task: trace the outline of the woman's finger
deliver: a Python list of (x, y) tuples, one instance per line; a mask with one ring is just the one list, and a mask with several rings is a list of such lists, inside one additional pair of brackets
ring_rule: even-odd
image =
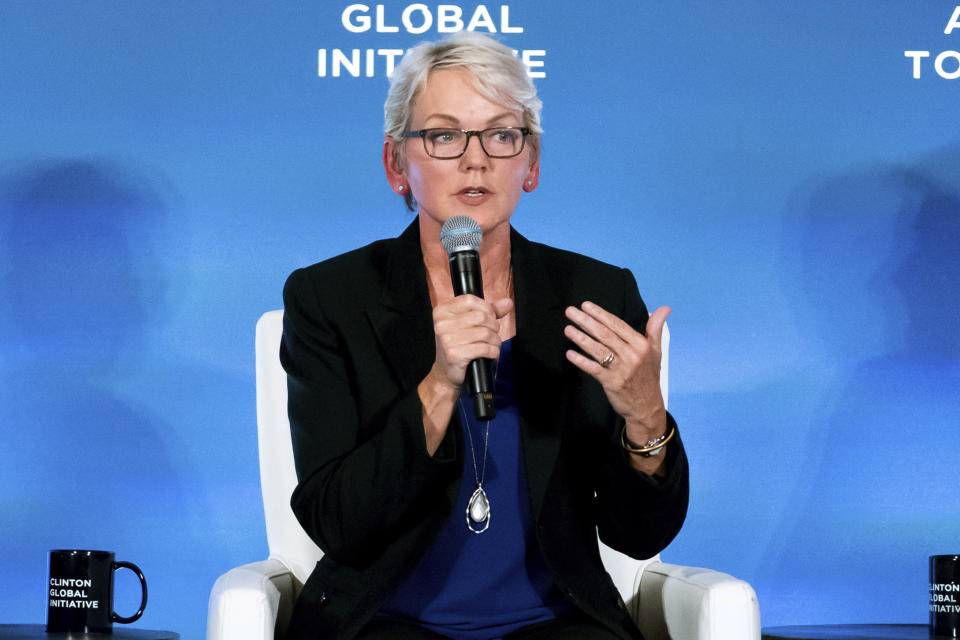
[(568, 361), (581, 370), (590, 375), (602, 383), (601, 379), (607, 371), (595, 360), (586, 356), (579, 352), (571, 349), (566, 351), (565, 355)]
[(608, 347), (576, 327), (568, 324), (564, 329), (564, 335), (596, 362), (600, 364), (612, 354), (616, 357), (616, 354)]
[(604, 345), (614, 352), (618, 352), (623, 350), (627, 343), (614, 332), (610, 328), (582, 310), (572, 306), (567, 308), (565, 314), (567, 318), (578, 326), (581, 330), (589, 335), (600, 344)]
[(662, 333), (667, 317), (671, 314), (672, 308), (665, 306), (661, 306), (649, 316), (646, 326), (646, 333), (647, 337), (656, 348), (658, 352), (661, 350)]
[(623, 341), (629, 343), (633, 342), (641, 334), (625, 321), (596, 304), (586, 300), (581, 306), (582, 312), (598, 323), (605, 327)]

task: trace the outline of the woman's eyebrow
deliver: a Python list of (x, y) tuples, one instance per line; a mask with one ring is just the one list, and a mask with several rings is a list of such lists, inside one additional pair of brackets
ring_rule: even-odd
[[(429, 123), (432, 120), (437, 119), (442, 120), (450, 124), (450, 125), (459, 127), (461, 124), (460, 120), (456, 117), (451, 115), (440, 113), (427, 115), (425, 122)], [(487, 125), (491, 125), (496, 124), (504, 120), (508, 120), (516, 116), (515, 112), (507, 111), (494, 116), (487, 120)]]

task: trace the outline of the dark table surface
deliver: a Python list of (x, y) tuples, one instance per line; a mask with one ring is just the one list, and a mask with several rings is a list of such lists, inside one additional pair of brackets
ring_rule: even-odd
[(44, 624), (0, 624), (0, 640), (180, 640), (179, 634), (174, 632), (143, 629), (135, 629), (127, 628), (123, 625), (114, 625), (112, 634), (92, 634), (46, 633)]
[(839, 625), (822, 625), (767, 627), (762, 629), (762, 640), (930, 640), (934, 637), (929, 634), (929, 626), (925, 624), (841, 624)]

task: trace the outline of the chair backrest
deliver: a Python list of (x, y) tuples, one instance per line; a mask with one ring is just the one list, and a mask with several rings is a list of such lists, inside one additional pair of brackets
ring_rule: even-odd
[(287, 406), (287, 378), (279, 358), (282, 330), (283, 310), (273, 310), (262, 315), (256, 326), (256, 385), (258, 436), (261, 485), (270, 557), (278, 559), (292, 571), (302, 585), (323, 553), (302, 529), (290, 506), (290, 498), (297, 484)]
[[(256, 326), (256, 383), (258, 436), (261, 484), (270, 557), (278, 559), (291, 569), (298, 580), (303, 583), (323, 554), (303, 530), (293, 513), (289, 501), (297, 483), (287, 408), (287, 387), (286, 374), (280, 363), (279, 354), (282, 331), (283, 310), (273, 310), (262, 315)], [(669, 330), (665, 325), (662, 340), (661, 386), (665, 404), (668, 396)], [(611, 550), (603, 555), (612, 576), (617, 570), (606, 560), (620, 555)]]

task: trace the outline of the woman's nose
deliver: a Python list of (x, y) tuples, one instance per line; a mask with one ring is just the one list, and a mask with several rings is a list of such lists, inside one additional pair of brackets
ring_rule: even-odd
[(461, 163), (466, 165), (466, 168), (471, 168), (486, 167), (489, 162), (489, 158), (482, 146), (479, 135), (470, 135), (467, 141), (467, 145), (464, 153), (461, 157)]

